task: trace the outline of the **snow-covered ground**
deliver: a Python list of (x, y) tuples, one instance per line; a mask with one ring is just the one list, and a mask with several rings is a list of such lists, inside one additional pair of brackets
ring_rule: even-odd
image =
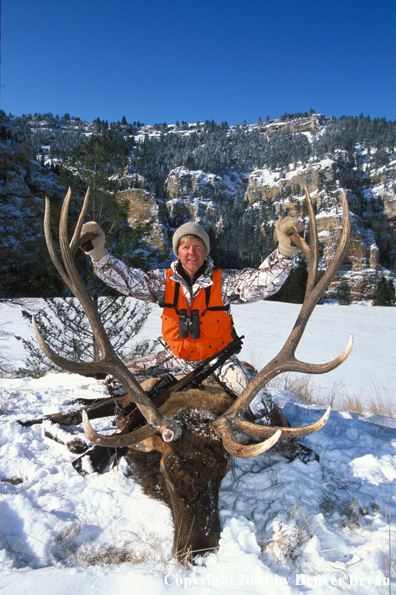
[[(302, 360), (315, 363), (327, 362), (338, 356), (346, 346), (351, 333), (355, 339), (351, 355), (344, 364), (328, 374), (312, 377), (310, 382), (316, 397), (325, 399), (329, 392), (336, 393), (340, 396), (356, 397), (361, 403), (369, 403), (380, 398), (384, 403), (391, 402), (396, 403), (396, 351), (395, 347), (396, 325), (396, 308), (373, 307), (362, 305), (344, 306), (325, 304), (316, 307), (311, 317), (297, 351), (297, 356)], [(268, 363), (282, 347), (295, 322), (299, 309), (299, 305), (267, 301), (252, 304), (234, 306), (232, 312), (238, 334), (246, 336), (240, 358), (259, 368)], [(16, 340), (14, 336), (32, 337), (31, 325), (21, 316), (20, 309), (0, 301), (0, 329), (11, 334), (0, 341), (0, 357), (6, 358), (14, 368), (23, 365), (24, 356), (22, 343)], [(153, 306), (139, 339), (160, 337), (160, 317), (161, 311), (158, 306)], [(25, 300), (26, 307), (34, 313), (44, 304), (41, 300)]]
[[(118, 468), (103, 475), (79, 475), (70, 464), (75, 457), (65, 447), (44, 436), (49, 431), (70, 438), (70, 434), (83, 435), (79, 426), (56, 430), (49, 422), (24, 428), (17, 421), (65, 409), (76, 397), (93, 398), (106, 394), (102, 382), (67, 374), (50, 374), (40, 379), (0, 379), (0, 590), (5, 595), (22, 593), (60, 595), (79, 592), (105, 594), (185, 592), (231, 594), (240, 592), (278, 594), (313, 592), (321, 594), (342, 593), (362, 594), (389, 593), (395, 588), (396, 447), (396, 419), (333, 410), (324, 429), (301, 440), (320, 454), (320, 462), (289, 461), (272, 451), (252, 460), (234, 460), (220, 491), (221, 536), (219, 550), (210, 554), (195, 568), (180, 567), (172, 558), (172, 523), (167, 507), (144, 496), (139, 486), (125, 476), (123, 459)], [(324, 389), (335, 382), (364, 399), (383, 392), (395, 401), (396, 380), (394, 347), (396, 309), (325, 305), (316, 308), (298, 352), (300, 358), (319, 363), (336, 357), (345, 346), (351, 332), (356, 338), (351, 356), (338, 370), (314, 380)], [(242, 357), (259, 366), (270, 359), (281, 346), (295, 321), (297, 306), (265, 302), (233, 309), (237, 330), (246, 336)], [(314, 422), (324, 409), (300, 402), (294, 394), (274, 388), (274, 397), (294, 426)], [(21, 348), (12, 335), (30, 333), (16, 310), (0, 303), (0, 319), (10, 321), (6, 328), (11, 334), (2, 346), (9, 359), (21, 359)], [(143, 333), (150, 337), (159, 335), (158, 310), (153, 311)], [(108, 422), (94, 422), (95, 429)]]

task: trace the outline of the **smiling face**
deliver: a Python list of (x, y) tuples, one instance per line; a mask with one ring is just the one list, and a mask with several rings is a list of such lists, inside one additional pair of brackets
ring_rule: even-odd
[(183, 268), (187, 275), (192, 279), (198, 270), (204, 263), (206, 256), (206, 249), (202, 240), (196, 236), (188, 235), (190, 236), (184, 236), (180, 241), (177, 254)]

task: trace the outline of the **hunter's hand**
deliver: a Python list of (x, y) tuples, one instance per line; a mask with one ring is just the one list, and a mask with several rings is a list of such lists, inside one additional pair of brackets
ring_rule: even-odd
[(105, 234), (99, 225), (96, 221), (91, 221), (84, 224), (81, 231), (79, 246), (86, 254), (88, 254), (93, 261), (99, 261), (108, 253), (106, 248), (104, 247), (105, 243)]
[(305, 228), (301, 219), (290, 217), (280, 217), (276, 225), (275, 235), (279, 243), (278, 249), (283, 255), (291, 257), (295, 255), (298, 250), (291, 237), (295, 227), (300, 236)]

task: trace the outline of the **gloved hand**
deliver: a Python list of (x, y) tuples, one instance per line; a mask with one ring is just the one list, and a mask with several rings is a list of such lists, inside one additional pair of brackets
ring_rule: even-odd
[(302, 220), (297, 218), (289, 217), (279, 217), (277, 224), (276, 223), (275, 235), (279, 243), (278, 250), (284, 255), (290, 257), (294, 256), (298, 250), (297, 246), (295, 245), (290, 236), (293, 232), (293, 226), (296, 228), (299, 234), (302, 234), (304, 227)]
[(105, 243), (105, 234), (99, 225), (94, 220), (86, 223), (82, 226), (80, 238), (79, 247), (87, 254), (88, 254), (93, 261), (98, 261), (108, 254), (108, 250), (104, 247)]

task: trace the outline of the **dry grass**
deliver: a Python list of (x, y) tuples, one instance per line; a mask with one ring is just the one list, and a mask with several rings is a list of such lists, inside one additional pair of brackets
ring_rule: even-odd
[(287, 519), (285, 523), (281, 521), (274, 524), (274, 535), (271, 541), (265, 545), (265, 553), (269, 555), (280, 563), (287, 557), (296, 562), (299, 552), (299, 548), (311, 539), (318, 529), (323, 523), (318, 523), (312, 522), (312, 516), (307, 517), (301, 509), (296, 504), (286, 511)]
[(317, 530), (324, 522), (316, 523), (312, 524), (312, 518), (314, 515), (307, 517), (301, 509), (296, 504), (287, 510), (287, 514), (291, 519), (295, 519), (298, 533), (298, 540), (299, 546), (306, 542), (314, 535)]
[(97, 565), (101, 566), (127, 564), (137, 565), (153, 559), (152, 553), (149, 547), (145, 550), (141, 548), (140, 544), (128, 543), (123, 546), (112, 546), (110, 545), (102, 546), (92, 543), (74, 553), (70, 553), (68, 560), (74, 565), (81, 565), (88, 566)]
[(118, 544), (116, 538), (113, 544), (107, 544), (92, 542), (79, 545), (79, 539), (81, 531), (81, 526), (77, 524), (72, 523), (60, 532), (56, 534), (53, 549), (53, 554), (56, 559), (68, 565), (75, 566), (88, 566), (97, 565), (101, 566), (127, 564), (137, 565), (150, 561), (157, 560), (161, 551), (161, 544), (156, 540), (150, 542), (149, 538), (143, 541), (124, 541)]
[(283, 374), (272, 381), (269, 386), (273, 388), (288, 390), (299, 396), (304, 402), (324, 406), (330, 406), (334, 409), (364, 414), (368, 413), (388, 417), (396, 417), (396, 403), (388, 396), (383, 396), (378, 388), (373, 387), (371, 399), (362, 401), (359, 395), (349, 395), (345, 393), (344, 385), (341, 382), (335, 383), (329, 387), (327, 394), (323, 397), (323, 389), (315, 385), (314, 377), (309, 375)]
[(8, 404), (5, 391), (4, 390), (2, 381), (2, 377), (0, 374), (0, 415), (4, 415), (6, 413), (8, 408)]
[(8, 409), (6, 400), (5, 400), (2, 392), (0, 389), (0, 415), (4, 415), (7, 411), (7, 409)]
[(1, 478), (0, 480), (1, 482), (8, 483), (14, 486), (18, 485), (22, 483), (23, 483), (23, 479), (22, 479), (18, 477), (12, 477), (8, 478)]

